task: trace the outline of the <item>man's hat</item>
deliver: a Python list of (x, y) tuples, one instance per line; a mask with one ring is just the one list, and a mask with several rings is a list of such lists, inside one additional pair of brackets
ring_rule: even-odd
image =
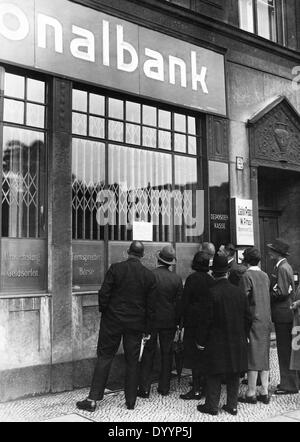
[(235, 252), (237, 249), (232, 243), (229, 243), (225, 245), (225, 249), (229, 251)]
[(250, 263), (252, 260), (256, 260), (260, 261), (261, 259), (261, 254), (259, 250), (255, 247), (249, 247), (245, 249), (243, 253), (244, 260), (246, 263)]
[(209, 268), (210, 255), (205, 251), (198, 251), (194, 256), (192, 264), (192, 269), (198, 271), (196, 270), (201, 271), (208, 272)]
[(209, 242), (203, 242), (200, 246), (199, 250), (205, 252), (212, 257), (214, 256), (215, 252), (215, 247), (213, 243)]
[(217, 254), (214, 257), (212, 266), (210, 267), (214, 273), (226, 273), (229, 271), (230, 267), (230, 266), (228, 263), (228, 259), (226, 256)]
[(143, 257), (144, 253), (144, 246), (142, 242), (140, 241), (133, 241), (130, 245), (129, 250), (128, 248), (127, 252), (129, 255), (133, 255), (139, 257)]
[(280, 238), (276, 238), (273, 243), (269, 244), (267, 244), (267, 247), (274, 251), (283, 256), (287, 256), (289, 255), (288, 250), (289, 252), (289, 244)]
[(159, 251), (158, 251), (156, 255), (158, 260), (165, 264), (170, 265), (175, 264), (176, 261), (175, 252), (174, 248), (170, 245), (168, 245), (164, 247)]

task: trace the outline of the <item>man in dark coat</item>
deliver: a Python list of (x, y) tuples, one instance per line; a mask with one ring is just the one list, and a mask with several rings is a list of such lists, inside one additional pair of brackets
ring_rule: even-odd
[(204, 405), (198, 405), (197, 409), (201, 412), (217, 416), (221, 390), (222, 379), (226, 379), (227, 391), (227, 402), (223, 409), (233, 415), (237, 415), (237, 410), (239, 383), (240, 373), (247, 370), (247, 337), (249, 333), (251, 325), (251, 315), (246, 297), (243, 290), (231, 284), (228, 280), (229, 265), (227, 257), (217, 254), (214, 258), (212, 269), (215, 280), (215, 284), (210, 288), (212, 299), (212, 307), (208, 315), (210, 315), (210, 320), (208, 323), (208, 332), (206, 336), (202, 330), (197, 340), (199, 348), (203, 348), (204, 352), (207, 376), (206, 381), (206, 400)]
[(148, 334), (152, 332), (155, 310), (156, 288), (155, 278), (152, 272), (142, 265), (140, 261), (144, 254), (144, 247), (141, 241), (133, 241), (128, 250), (128, 260), (112, 264), (107, 273), (99, 293), (99, 309), (102, 314), (97, 351), (98, 357), (95, 368), (89, 395), (85, 400), (77, 402), (77, 408), (89, 411), (95, 411), (98, 400), (102, 400), (113, 359), (123, 337), (123, 343), (126, 367), (125, 380), (125, 396), (127, 408), (133, 410), (136, 400), (138, 383), (139, 355), (141, 342), (143, 334)]
[(292, 303), (295, 292), (294, 284), (293, 271), (286, 258), (289, 254), (289, 246), (282, 238), (277, 238), (273, 243), (268, 245), (270, 257), (276, 262), (270, 278), (270, 289), (271, 301), (272, 321), (274, 322), (280, 373), (280, 383), (274, 393), (277, 395), (290, 394), (294, 394), (298, 393), (299, 387), (299, 377), (297, 371), (289, 369), (290, 365), (293, 319), (293, 314), (290, 308)]
[(164, 395), (169, 394), (172, 365), (173, 351), (173, 342), (177, 325), (179, 325), (180, 317), (180, 306), (183, 289), (182, 280), (176, 273), (169, 270), (169, 267), (176, 262), (175, 251), (171, 245), (167, 245), (160, 250), (157, 255), (157, 261), (158, 267), (153, 271), (156, 281), (157, 292), (156, 301), (154, 327), (150, 340), (146, 343), (141, 363), (140, 383), (139, 385), (138, 396), (145, 398), (149, 398), (151, 383), (151, 375), (157, 344), (157, 338), (159, 338), (161, 359), (161, 366), (157, 390), (159, 394)]

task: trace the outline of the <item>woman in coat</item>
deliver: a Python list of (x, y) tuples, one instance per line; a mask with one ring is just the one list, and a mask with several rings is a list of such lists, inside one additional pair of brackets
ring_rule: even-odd
[(208, 274), (209, 268), (209, 255), (203, 250), (196, 253), (193, 259), (192, 268), (194, 271), (186, 280), (184, 288), (182, 306), (182, 312), (184, 331), (184, 364), (186, 368), (192, 368), (192, 378), (193, 382), (191, 390), (185, 394), (180, 395), (180, 398), (185, 400), (198, 399), (202, 397), (203, 377), (204, 373), (203, 362), (203, 353), (197, 348), (195, 339), (196, 331), (201, 334), (201, 329), (206, 330), (206, 323), (208, 316), (208, 311), (210, 307), (211, 299), (209, 290), (213, 282), (213, 278)]
[[(248, 389), (245, 397), (238, 398), (240, 402), (251, 403), (256, 403), (258, 400), (266, 404), (270, 401), (268, 393), (269, 373), (269, 356), (270, 344), (271, 322), (271, 310), (269, 290), (270, 282), (267, 274), (258, 267), (261, 257), (259, 250), (253, 246), (245, 250), (243, 254), (244, 258), (243, 262), (247, 265), (248, 269), (243, 275), (241, 281), (241, 286), (244, 290), (248, 299), (253, 321), (250, 332), (248, 350)], [(258, 373), (260, 374), (261, 382), (261, 394), (256, 397), (256, 384)]]

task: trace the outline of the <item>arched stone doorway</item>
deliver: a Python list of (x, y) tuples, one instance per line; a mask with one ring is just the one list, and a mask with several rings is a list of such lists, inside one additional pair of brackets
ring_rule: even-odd
[(276, 98), (267, 106), (248, 121), (250, 149), (251, 189), (254, 210), (255, 238), (255, 243), (259, 245), (262, 252), (262, 268), (270, 274), (272, 266), (268, 257), (266, 245), (278, 236), (284, 238), (291, 245), (289, 260), (294, 270), (299, 272), (300, 268), (300, 132), (300, 117), (298, 113), (285, 96)]

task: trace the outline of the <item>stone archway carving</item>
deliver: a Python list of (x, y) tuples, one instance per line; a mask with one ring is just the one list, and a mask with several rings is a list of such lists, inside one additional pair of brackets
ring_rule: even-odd
[(300, 171), (300, 116), (296, 110), (286, 97), (280, 96), (275, 99), (272, 103), (268, 105), (261, 111), (256, 114), (248, 121), (250, 148), (250, 162), (251, 166), (262, 166), (282, 168)]

